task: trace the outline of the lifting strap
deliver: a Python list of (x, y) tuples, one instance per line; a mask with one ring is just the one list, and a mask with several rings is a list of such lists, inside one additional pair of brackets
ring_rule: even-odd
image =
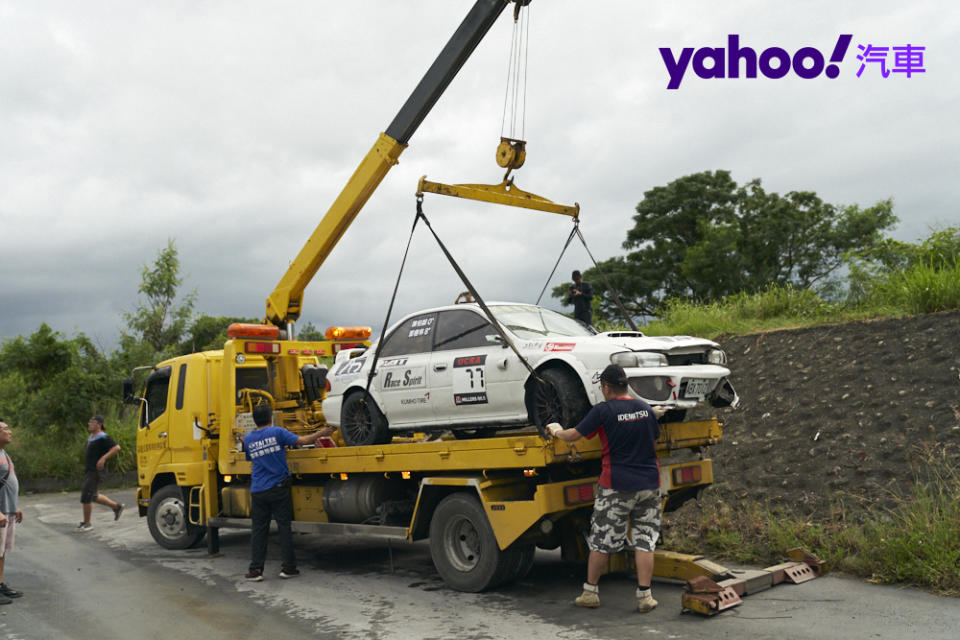
[[(494, 316), (474, 286), (433, 229), (422, 208), (423, 194), (419, 192), (416, 196), (416, 213), (386, 316), (367, 378), (367, 383), (365, 391), (365, 398), (369, 396), (369, 389), (376, 372), (376, 365), (379, 359), (394, 304), (414, 233), (418, 222), (422, 219), (451, 265), (460, 278), (462, 282), (478, 304), (488, 320), (504, 341), (511, 349), (538, 384), (546, 384), (520, 352)], [(540, 435), (545, 437), (545, 427), (537, 426)]]
[(384, 342), (386, 330), (389, 328), (389, 323), (404, 268), (417, 224), (420, 218), (419, 211), (417, 216), (415, 216), (396, 281), (395, 285), (377, 345), (367, 378), (367, 383), (364, 392), (364, 399), (369, 398), (369, 390), (372, 380), (376, 373), (376, 365), (379, 359)]
[(639, 330), (632, 318), (625, 308), (619, 296), (609, 281), (601, 268), (590, 251), (582, 234), (579, 228), (579, 218), (574, 216), (573, 220), (574, 226), (563, 247), (558, 258), (539, 295), (536, 303), (538, 306), (551, 280), (555, 274), (557, 267), (575, 235), (579, 238), (592, 262), (614, 300), (621, 313), (633, 331), (639, 331)]

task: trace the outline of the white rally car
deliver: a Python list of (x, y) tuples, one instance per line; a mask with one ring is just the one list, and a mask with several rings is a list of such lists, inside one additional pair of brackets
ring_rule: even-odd
[(387, 443), (394, 433), (450, 429), (459, 436), (487, 433), (497, 428), (534, 424), (540, 427), (554, 421), (574, 427), (594, 403), (602, 401), (598, 374), (611, 362), (625, 367), (632, 395), (679, 412), (706, 402), (720, 407), (735, 404), (738, 398), (727, 379), (726, 355), (713, 341), (685, 336), (653, 337), (630, 331), (597, 333), (575, 320), (539, 306), (514, 303), (490, 303), (488, 307), (508, 337), (536, 374), (532, 374), (475, 303), (434, 308), (409, 315), (387, 331), (367, 396), (365, 392), (376, 347), (340, 352), (328, 376), (330, 387), (322, 406), (327, 423), (339, 427), (347, 445)]

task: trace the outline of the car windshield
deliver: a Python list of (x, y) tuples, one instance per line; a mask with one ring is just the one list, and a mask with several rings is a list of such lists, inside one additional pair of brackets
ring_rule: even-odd
[(578, 321), (551, 310), (536, 306), (528, 305), (496, 305), (489, 308), (500, 323), (520, 338), (529, 339), (538, 339), (558, 337), (565, 337), (588, 336), (594, 335), (593, 331)]

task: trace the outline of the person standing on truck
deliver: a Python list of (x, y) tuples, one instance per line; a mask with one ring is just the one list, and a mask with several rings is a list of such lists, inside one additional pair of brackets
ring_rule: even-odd
[(657, 417), (666, 411), (628, 395), (628, 379), (622, 367), (611, 363), (600, 375), (600, 386), (605, 401), (594, 406), (576, 427), (564, 429), (559, 423), (549, 423), (547, 428), (553, 436), (568, 442), (599, 435), (602, 443), (602, 469), (591, 521), (587, 578), (582, 594), (573, 602), (579, 607), (596, 607), (600, 605), (598, 585), (601, 574), (607, 566), (609, 554), (618, 552), (626, 548), (628, 528), (634, 545), (638, 585), (636, 594), (638, 612), (647, 613), (657, 606), (650, 589), (654, 564), (654, 547), (659, 537), (661, 522), (660, 477), (655, 445), (660, 433)]
[(114, 520), (118, 520), (124, 509), (124, 505), (116, 502), (99, 493), (99, 484), (101, 480), (101, 472), (105, 469), (106, 461), (117, 454), (122, 448), (106, 433), (103, 415), (94, 415), (88, 422), (89, 435), (85, 448), (85, 473), (81, 493), (83, 520), (73, 531), (77, 533), (89, 532), (92, 528), (91, 519), (93, 502), (109, 507), (113, 511)]
[(6, 584), (3, 577), (6, 557), (9, 551), (13, 551), (16, 526), (22, 522), (23, 515), (18, 506), (19, 485), (13, 462), (6, 450), (7, 445), (12, 441), (12, 431), (2, 418), (0, 421), (0, 604), (10, 604), (14, 598), (22, 597), (22, 593), (13, 589)]
[(591, 303), (593, 295), (592, 286), (587, 282), (582, 280), (581, 272), (575, 269), (572, 273), (573, 285), (570, 289), (565, 303), (574, 305), (574, 318), (588, 326), (592, 325), (592, 307)]
[(252, 503), (252, 513), (251, 560), (246, 579), (253, 582), (263, 581), (263, 570), (266, 557), (268, 533), (271, 519), (276, 521), (280, 538), (282, 562), (279, 578), (291, 578), (299, 575), (292, 540), (291, 522), (294, 515), (290, 490), (291, 478), (286, 457), (286, 447), (314, 444), (319, 438), (330, 435), (333, 431), (333, 427), (326, 427), (310, 435), (299, 436), (279, 426), (272, 426), (272, 409), (267, 403), (255, 406), (251, 414), (257, 427), (244, 437), (244, 449), (246, 458), (252, 462), (250, 487)]

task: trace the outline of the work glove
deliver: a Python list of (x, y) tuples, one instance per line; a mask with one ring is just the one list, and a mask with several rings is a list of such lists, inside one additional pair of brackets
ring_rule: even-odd
[(555, 436), (558, 432), (564, 429), (559, 423), (554, 423), (547, 424), (546, 427), (547, 431), (549, 432), (551, 436)]
[(655, 416), (659, 419), (659, 418), (663, 417), (668, 410), (668, 408), (663, 406), (653, 406), (652, 408)]

